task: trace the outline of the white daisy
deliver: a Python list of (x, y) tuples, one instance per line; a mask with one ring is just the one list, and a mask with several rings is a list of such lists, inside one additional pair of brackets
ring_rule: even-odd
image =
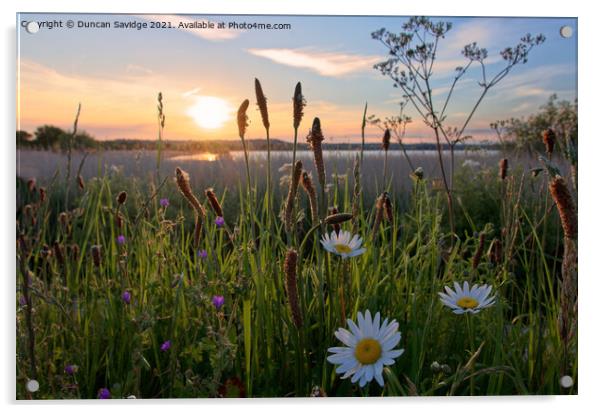
[(454, 282), (455, 291), (445, 285), (446, 294), (442, 292), (439, 292), (440, 298), (443, 304), (452, 309), (455, 314), (462, 314), (468, 312), (476, 314), (481, 310), (495, 304), (495, 296), (489, 297), (492, 287), (492, 286), (486, 284), (481, 286), (477, 285), (469, 286), (468, 282), (465, 281), (462, 288), (457, 282)]
[(366, 309), (365, 316), (358, 312), (357, 316), (358, 322), (357, 326), (351, 319), (346, 320), (351, 331), (340, 328), (334, 334), (346, 347), (332, 347), (327, 350), (333, 354), (326, 358), (331, 363), (337, 365), (336, 372), (343, 375), (342, 380), (351, 377), (352, 384), (358, 382), (361, 388), (374, 379), (382, 386), (384, 386), (383, 374), (383, 367), (395, 364), (394, 359), (400, 356), (405, 351), (401, 349), (394, 349), (401, 339), (401, 334), (398, 330), (399, 325), (394, 319), (390, 323), (386, 318), (381, 327), (380, 320), (380, 313), (376, 313), (373, 320), (370, 311)]
[(330, 252), (339, 255), (344, 258), (347, 258), (357, 256), (365, 252), (366, 248), (361, 248), (362, 240), (357, 234), (352, 237), (351, 232), (345, 231), (339, 231), (338, 235), (334, 230), (330, 235), (326, 233), (320, 241), (325, 249)]

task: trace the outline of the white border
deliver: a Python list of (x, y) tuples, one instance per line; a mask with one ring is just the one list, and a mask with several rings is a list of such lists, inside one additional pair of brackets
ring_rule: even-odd
[(305, 412), (309, 409), (359, 411), (375, 408), (391, 411), (467, 411), (506, 412), (510, 410), (565, 411), (570, 407), (589, 412), (595, 406), (602, 369), (598, 348), (601, 342), (599, 309), (597, 293), (601, 288), (600, 253), (602, 230), (599, 217), (601, 186), (602, 127), (596, 123), (600, 106), (600, 79), (593, 76), (600, 72), (600, 25), (598, 12), (591, 6), (573, 1), (528, 2), (524, 0), (484, 1), (399, 1), (386, 2), (381, 0), (332, 2), (326, 0), (272, 1), (267, 0), (197, 1), (172, 0), (168, 1), (149, 0), (141, 1), (105, 0), (98, 2), (75, 0), (34, 1), (1, 2), (1, 12), (4, 58), (1, 67), (4, 96), (1, 101), (4, 136), (1, 140), (3, 160), (1, 171), (3, 221), (6, 229), (2, 238), (2, 263), (12, 263), (2, 275), (4, 296), (2, 307), (3, 338), (0, 342), (0, 351), (4, 359), (0, 376), (0, 400), (9, 409), (43, 409), (48, 412), (81, 411), (105, 411), (107, 403), (89, 402), (69, 403), (59, 402), (26, 404), (14, 404), (14, 296), (15, 240), (14, 235), (15, 155), (15, 56), (16, 52), (15, 15), (16, 11), (62, 12), (205, 13), (228, 14), (283, 14), (432, 15), (497, 16), (566, 16), (579, 18), (579, 58), (580, 176), (579, 217), (581, 223), (579, 261), (580, 265), (579, 360), (579, 396), (574, 397), (482, 398), (452, 398), (365, 400), (333, 399), (325, 401), (272, 399), (237, 402), (202, 400), (164, 401), (109, 402), (111, 409), (129, 411), (136, 406), (151, 412), (163, 412), (172, 404), (183, 410), (214, 410), (270, 411)]

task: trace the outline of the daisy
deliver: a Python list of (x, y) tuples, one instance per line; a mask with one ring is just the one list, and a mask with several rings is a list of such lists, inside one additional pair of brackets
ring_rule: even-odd
[(334, 230), (330, 235), (330, 236), (326, 233), (320, 241), (325, 249), (330, 252), (339, 255), (344, 258), (347, 258), (357, 256), (365, 252), (366, 248), (360, 248), (363, 240), (357, 235), (352, 236), (351, 232), (345, 231), (340, 231), (338, 235)]
[(469, 286), (468, 282), (465, 281), (462, 288), (457, 282), (454, 282), (455, 291), (445, 285), (446, 294), (442, 292), (439, 292), (440, 297), (443, 304), (452, 309), (455, 314), (462, 314), (467, 312), (475, 314), (495, 303), (495, 296), (489, 297), (492, 287), (492, 286), (486, 284), (481, 286), (477, 285)]
[(360, 388), (375, 379), (382, 388), (384, 384), (383, 375), (383, 367), (395, 364), (394, 359), (400, 356), (405, 351), (401, 349), (394, 349), (401, 339), (401, 334), (398, 330), (398, 324), (394, 319), (390, 322), (386, 318), (381, 326), (380, 319), (380, 313), (376, 313), (373, 320), (369, 310), (366, 310), (365, 315), (357, 313), (358, 325), (350, 319), (346, 320), (351, 331), (340, 328), (334, 334), (346, 347), (332, 347), (327, 350), (333, 354), (326, 358), (331, 363), (337, 365), (336, 372), (343, 375), (342, 380), (351, 377), (351, 383), (359, 382)]

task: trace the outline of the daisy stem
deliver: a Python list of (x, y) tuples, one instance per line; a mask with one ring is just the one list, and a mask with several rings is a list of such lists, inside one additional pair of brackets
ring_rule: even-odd
[[(472, 322), (470, 313), (466, 312), (464, 315), (466, 320), (467, 328), (469, 343), (469, 347), (471, 355), (474, 354), (475, 349), (474, 344), (474, 335), (472, 326)], [(474, 381), (472, 376), (471, 374), (470, 381), (470, 395), (474, 395)]]

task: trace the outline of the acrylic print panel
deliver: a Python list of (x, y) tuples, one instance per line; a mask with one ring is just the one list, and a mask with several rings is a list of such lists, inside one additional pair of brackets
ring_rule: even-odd
[(525, 395), (577, 394), (577, 18), (512, 18), (372, 16), (46, 14), (17, 14), (18, 56), (16, 346), (16, 398), (21, 399), (112, 399), (151, 398)]

